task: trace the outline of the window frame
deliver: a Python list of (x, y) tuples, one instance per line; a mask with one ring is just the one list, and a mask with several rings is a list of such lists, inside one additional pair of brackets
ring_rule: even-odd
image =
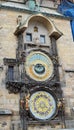
[(45, 44), (45, 35), (41, 34), (40, 37), (40, 42), (41, 44)]
[(28, 33), (27, 31), (26, 36), (26, 42), (32, 42), (32, 33)]
[(12, 65), (8, 65), (8, 79), (12, 81), (14, 80), (14, 66)]

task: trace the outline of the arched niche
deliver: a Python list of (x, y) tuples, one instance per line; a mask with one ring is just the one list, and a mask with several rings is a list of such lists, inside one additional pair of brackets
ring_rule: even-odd
[(50, 19), (45, 16), (41, 14), (34, 14), (36, 15), (32, 15), (27, 18), (25, 22), (18, 26), (14, 33), (16, 35), (23, 33), (28, 27), (29, 23), (32, 21), (36, 21), (36, 20), (43, 23), (44, 26), (48, 29), (49, 35), (50, 37), (54, 37), (56, 40), (61, 37), (62, 33), (56, 28), (54, 24), (51, 20), (52, 19)]

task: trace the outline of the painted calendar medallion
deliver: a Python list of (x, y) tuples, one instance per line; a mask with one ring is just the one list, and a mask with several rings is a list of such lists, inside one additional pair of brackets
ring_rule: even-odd
[(30, 98), (29, 105), (29, 107), (30, 111), (35, 118), (42, 120), (47, 120), (52, 118), (56, 111), (56, 102), (54, 98), (49, 92), (43, 91), (38, 91), (34, 93), (33, 93)]

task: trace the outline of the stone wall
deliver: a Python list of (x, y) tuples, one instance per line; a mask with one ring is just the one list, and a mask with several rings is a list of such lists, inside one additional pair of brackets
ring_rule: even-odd
[[(60, 29), (63, 34), (63, 36), (58, 40), (57, 41), (57, 45), (59, 58), (59, 62), (60, 66), (59, 69), (60, 75), (61, 87), (63, 92), (63, 96), (65, 101), (65, 119), (69, 120), (69, 124), (67, 124), (67, 127), (71, 127), (73, 128), (74, 126), (73, 125), (74, 121), (72, 121), (72, 124), (71, 121), (72, 120), (74, 119), (74, 109), (73, 111), (74, 105), (74, 61), (73, 63), (74, 55), (74, 43), (72, 37), (71, 29), (70, 25), (70, 21), (68, 20), (66, 20), (62, 19), (62, 22), (60, 21), (61, 19), (53, 19), (53, 20), (58, 28)], [(67, 120), (66, 124), (68, 122)]]

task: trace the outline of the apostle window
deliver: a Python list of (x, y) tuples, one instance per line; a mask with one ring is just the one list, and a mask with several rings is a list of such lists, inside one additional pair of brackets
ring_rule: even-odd
[(32, 34), (30, 33), (26, 33), (26, 40), (27, 42), (31, 42), (32, 40)]
[(40, 43), (44, 44), (45, 42), (45, 35), (40, 35)]

